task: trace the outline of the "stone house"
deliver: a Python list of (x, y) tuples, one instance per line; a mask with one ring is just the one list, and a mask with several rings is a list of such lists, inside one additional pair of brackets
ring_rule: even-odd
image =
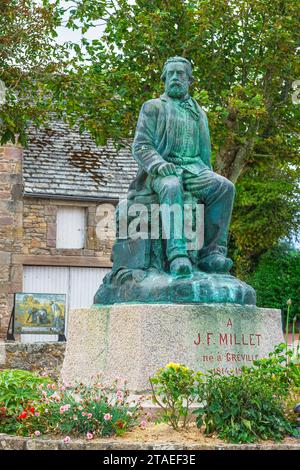
[(111, 266), (110, 254), (114, 236), (113, 229), (99, 229), (99, 222), (111, 216), (119, 198), (126, 194), (130, 182), (136, 174), (136, 164), (130, 153), (130, 149), (116, 149), (111, 141), (104, 147), (97, 147), (87, 133), (80, 134), (77, 129), (71, 129), (63, 122), (53, 122), (45, 129), (30, 128), (27, 148), (23, 150), (20, 146), (8, 145), (0, 148), (0, 314), (1, 318), (0, 337), (5, 338), (16, 292), (54, 293), (67, 293), (67, 308), (88, 307), (93, 303), (93, 296), (104, 276)]

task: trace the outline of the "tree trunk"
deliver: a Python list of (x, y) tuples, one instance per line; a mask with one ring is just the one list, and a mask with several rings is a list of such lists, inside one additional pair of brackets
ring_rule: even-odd
[(258, 127), (258, 122), (256, 121), (249, 129), (248, 134), (249, 136), (244, 143), (239, 145), (234, 142), (234, 133), (232, 133), (236, 127), (236, 119), (237, 115), (235, 113), (234, 118), (231, 114), (231, 119), (226, 122), (228, 130), (228, 137), (226, 142), (221, 146), (216, 158), (216, 172), (224, 176), (235, 184), (245, 168), (247, 164), (247, 160), (253, 149), (256, 134)]

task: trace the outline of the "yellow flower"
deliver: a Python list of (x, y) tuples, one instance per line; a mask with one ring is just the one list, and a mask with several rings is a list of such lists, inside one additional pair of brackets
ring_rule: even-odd
[(170, 362), (171, 363), (167, 364), (166, 368), (171, 368), (175, 370), (177, 373), (180, 369), (181, 370), (184, 372), (188, 371), (188, 368), (180, 364), (178, 364)]

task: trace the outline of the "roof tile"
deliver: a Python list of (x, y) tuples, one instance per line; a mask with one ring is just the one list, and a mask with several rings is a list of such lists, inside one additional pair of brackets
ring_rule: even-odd
[(24, 182), (24, 194), (33, 195), (60, 196), (101, 199), (105, 198), (118, 199), (126, 194), (129, 186), (137, 171), (137, 164), (133, 158), (129, 148), (117, 149), (111, 140), (107, 142), (106, 146), (98, 147), (87, 132), (80, 134), (78, 128), (71, 128), (65, 123), (61, 121), (52, 121), (48, 127), (38, 129), (34, 127), (29, 128), (28, 146), (24, 151), (24, 164), (23, 168)]

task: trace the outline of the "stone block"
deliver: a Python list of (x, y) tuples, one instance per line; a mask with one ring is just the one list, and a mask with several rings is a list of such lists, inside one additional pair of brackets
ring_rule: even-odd
[(5, 344), (4, 342), (0, 342), (0, 365), (5, 364), (6, 360), (6, 349)]
[(11, 253), (4, 251), (0, 251), (0, 265), (9, 265), (11, 262)]
[(56, 238), (56, 224), (52, 223), (48, 223), (47, 226), (47, 240), (55, 240)]
[(12, 198), (16, 199), (20, 199), (22, 197), (23, 193), (23, 184), (13, 184), (11, 192)]
[(55, 248), (56, 246), (56, 239), (52, 239), (54, 240), (47, 240), (47, 246), (51, 248)]
[(12, 145), (8, 145), (4, 147), (4, 159), (7, 160), (15, 160), (13, 161), (21, 160), (23, 155), (23, 151), (22, 147), (20, 147)]
[(61, 443), (61, 441), (57, 440), (52, 440), (32, 439), (28, 439), (26, 445), (26, 450), (56, 450), (60, 449)]
[(0, 217), (0, 224), (1, 226), (6, 225), (12, 225), (14, 222), (14, 218), (10, 216), (3, 216), (5, 217)]
[(3, 435), (0, 438), (0, 449), (3, 450), (24, 450), (26, 447), (26, 439), (15, 436)]
[(11, 195), (11, 193), (7, 190), (0, 188), (0, 199), (9, 199)]
[(55, 216), (57, 212), (57, 207), (52, 205), (48, 205), (46, 206), (45, 207), (45, 214), (49, 216), (50, 215)]
[(14, 283), (22, 283), (23, 281), (23, 266), (21, 265), (13, 265), (11, 268), (11, 281)]
[(8, 282), (9, 280), (10, 271), (9, 266), (4, 265), (0, 265), (0, 281), (4, 282)]
[(251, 365), (253, 360), (267, 356), (274, 346), (284, 341), (282, 329), (280, 310), (259, 308), (255, 306), (245, 306), (225, 304), (116, 304), (109, 306), (96, 306), (90, 309), (71, 310), (69, 317), (68, 340), (62, 371), (62, 379), (68, 383), (79, 381), (88, 382), (94, 373), (103, 372), (106, 380), (110, 382), (117, 376), (127, 379), (130, 391), (139, 393), (149, 389), (148, 378), (160, 368), (171, 362), (184, 364), (191, 368), (205, 372), (210, 369), (216, 369), (225, 375), (231, 371), (238, 373), (242, 365)]

